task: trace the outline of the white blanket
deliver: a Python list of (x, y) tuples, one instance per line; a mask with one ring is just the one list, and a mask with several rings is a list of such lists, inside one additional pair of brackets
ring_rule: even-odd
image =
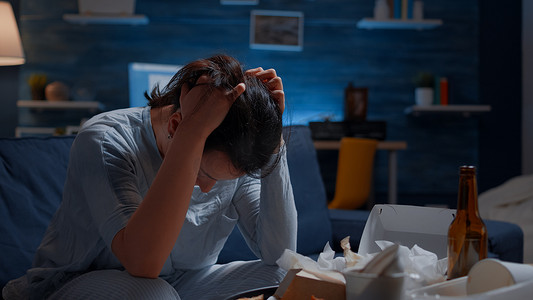
[(478, 198), (479, 204), (479, 210), (482, 218), (486, 219), (506, 221), (519, 225), (523, 231), (524, 235), (524, 263), (533, 263), (533, 175), (524, 175), (515, 177), (498, 186), (480, 194)]

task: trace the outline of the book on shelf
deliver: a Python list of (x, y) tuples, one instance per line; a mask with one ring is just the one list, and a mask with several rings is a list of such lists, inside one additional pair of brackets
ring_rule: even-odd
[(393, 4), (389, 6), (393, 12), (393, 17), (396, 19), (413, 19), (413, 10), (414, 0), (393, 0)]
[(393, 19), (395, 18), (394, 14), (394, 10), (395, 0), (387, 0), (387, 4), (389, 9), (389, 19)]
[(394, 9), (393, 7), (394, 14), (394, 18), (397, 19), (401, 19), (402, 5), (402, 1), (404, 0), (394, 0)]
[(440, 99), (440, 76), (434, 76), (434, 94), (433, 105), (439, 105), (441, 104)]
[(441, 105), (448, 105), (449, 103), (448, 92), (449, 88), (448, 85), (448, 81), (446, 77), (441, 77), (439, 82), (440, 102)]
[(434, 98), (433, 105), (448, 105), (449, 103), (449, 86), (447, 77), (435, 76), (434, 91)]

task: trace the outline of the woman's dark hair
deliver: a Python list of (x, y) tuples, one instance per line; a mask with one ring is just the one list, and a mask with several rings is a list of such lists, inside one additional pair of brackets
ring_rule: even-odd
[[(282, 114), (276, 100), (266, 85), (255, 76), (246, 74), (242, 65), (234, 58), (224, 55), (218, 55), (210, 58), (197, 60), (188, 64), (179, 70), (161, 91), (157, 85), (152, 91), (150, 95), (145, 91), (145, 96), (149, 101), (148, 105), (154, 108), (173, 104), (175, 111), (180, 107), (179, 99), (182, 87), (185, 83), (192, 89), (200, 76), (207, 75), (211, 78), (213, 87), (230, 90), (240, 83), (245, 83), (246, 87), (245, 92), (237, 98), (220, 126), (213, 131), (207, 139), (204, 151), (215, 150), (222, 151), (228, 155), (233, 165), (238, 169), (250, 175), (257, 176), (256, 172), (267, 165), (272, 155), (280, 143), (282, 130)], [(262, 177), (269, 173), (279, 160), (279, 154), (274, 164), (270, 165), (267, 171), (263, 170)]]

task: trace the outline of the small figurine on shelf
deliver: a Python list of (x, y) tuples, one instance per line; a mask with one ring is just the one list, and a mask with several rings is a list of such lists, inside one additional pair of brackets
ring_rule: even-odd
[(32, 100), (45, 100), (45, 88), (47, 81), (47, 76), (44, 74), (31, 74), (27, 81), (30, 88)]
[(374, 19), (377, 20), (385, 20), (389, 19), (389, 9), (390, 9), (386, 0), (376, 0), (374, 10)]
[(64, 101), (69, 100), (69, 96), (70, 92), (69, 87), (64, 83), (59, 81), (55, 81), (46, 85), (45, 92), (46, 99), (50, 101)]
[(345, 89), (344, 110), (344, 121), (354, 122), (360, 122), (366, 120), (368, 101), (368, 88), (364, 87), (360, 87), (356, 88), (351, 81)]

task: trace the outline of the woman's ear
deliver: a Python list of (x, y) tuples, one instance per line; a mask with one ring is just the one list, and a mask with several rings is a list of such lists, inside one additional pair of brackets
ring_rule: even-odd
[(172, 138), (174, 135), (174, 134), (182, 119), (182, 117), (181, 110), (179, 109), (171, 115), (167, 124), (168, 128), (167, 129), (170, 137)]

